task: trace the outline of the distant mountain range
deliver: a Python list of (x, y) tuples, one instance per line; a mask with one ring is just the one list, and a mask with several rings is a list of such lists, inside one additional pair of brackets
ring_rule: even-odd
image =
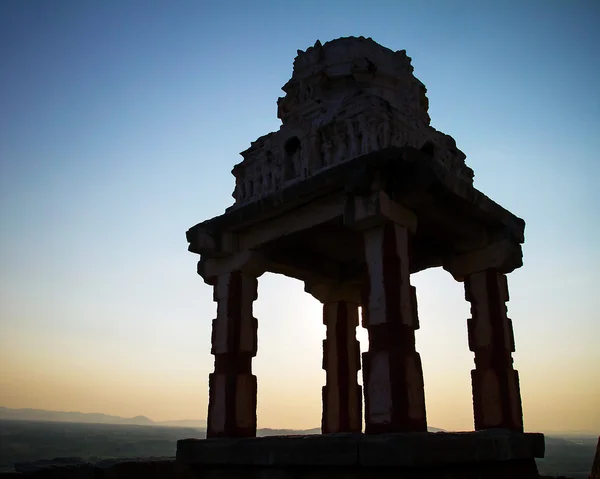
[(98, 413), (64, 412), (66, 411), (52, 411), (36, 409), (13, 409), (4, 407), (0, 407), (0, 420), (18, 420), (85, 423), (134, 425), (161, 426), (202, 428), (206, 428), (206, 421), (193, 419), (187, 420), (179, 420), (156, 422), (144, 416), (138, 416), (131, 418), (126, 418)]
[[(206, 429), (206, 420), (198, 419), (192, 419), (176, 420), (156, 422), (144, 416), (138, 416), (131, 418), (126, 418), (98, 413), (86, 413), (76, 412), (54, 411), (35, 409), (16, 409), (0, 407), (0, 420), (18, 420), (52, 422), (65, 422), (82, 423), (149, 426), (180, 427), (185, 428)], [(274, 429), (264, 428), (257, 431), (258, 436), (286, 435), (295, 434), (320, 434), (322, 429), (316, 428), (303, 430), (281, 429)], [(427, 427), (430, 432), (444, 431), (434, 427)]]

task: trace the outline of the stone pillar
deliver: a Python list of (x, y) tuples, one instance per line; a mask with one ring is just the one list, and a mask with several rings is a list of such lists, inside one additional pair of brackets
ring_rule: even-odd
[(518, 372), (513, 369), (512, 353), (515, 349), (512, 322), (507, 316), (507, 309), (505, 304), (509, 299), (506, 276), (493, 268), (467, 275), (465, 279), (465, 297), (471, 304), (471, 317), (468, 321), (469, 349), (475, 353), (475, 369), (471, 371), (475, 429), (505, 428), (515, 431), (523, 432), (523, 421)]
[(251, 362), (257, 351), (257, 321), (252, 314), (252, 302), (257, 299), (257, 278), (239, 270), (217, 274), (214, 289), (214, 299), (217, 303), (217, 317), (213, 320), (211, 353), (215, 356), (215, 368), (209, 379), (209, 400), (207, 430), (207, 438), (222, 437), (255, 437), (257, 424), (256, 410), (257, 402), (257, 381), (251, 370)]
[(358, 310), (361, 301), (360, 288), (360, 281), (354, 282), (334, 283), (321, 279), (306, 284), (304, 289), (323, 304), (323, 322), (326, 326), (326, 338), (323, 342), (323, 368), (326, 372), (326, 384), (322, 389), (322, 433), (362, 432), (362, 388), (358, 385), (357, 376), (360, 367), (360, 346), (356, 336), (359, 315)]
[(356, 328), (358, 324), (358, 303), (344, 300), (326, 302), (323, 306), (323, 321), (327, 328), (326, 338), (323, 342), (323, 368), (326, 372), (326, 384), (322, 389), (323, 410), (322, 415), (322, 433), (361, 432), (362, 428), (362, 390), (357, 381), (357, 374), (360, 368), (360, 347), (356, 337)]
[(366, 434), (420, 431), (427, 430), (422, 367), (420, 357), (415, 348), (415, 330), (419, 328), (415, 288), (410, 285), (409, 254), (409, 229), (391, 220), (363, 231), (368, 274), (363, 301), (363, 326), (368, 330), (370, 346), (368, 352), (363, 353), (363, 367), (365, 399)]

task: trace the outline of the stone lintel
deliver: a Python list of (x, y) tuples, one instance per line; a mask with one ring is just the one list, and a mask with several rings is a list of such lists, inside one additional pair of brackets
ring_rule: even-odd
[(444, 432), (430, 433), (426, 432), (376, 435), (342, 434), (301, 436), (288, 436), (234, 439), (188, 439), (177, 441), (177, 461), (182, 464), (196, 466), (236, 465), (241, 466), (328, 466), (391, 467), (434, 467), (455, 465), (514, 461), (544, 457), (544, 435), (537, 433), (520, 433), (500, 429), (474, 432), (450, 433)]
[(198, 274), (209, 284), (214, 285), (218, 276), (235, 271), (240, 271), (253, 277), (258, 278), (268, 270), (267, 262), (261, 254), (253, 251), (246, 251), (221, 258), (202, 258), (198, 264)]
[(358, 283), (335, 283), (330, 282), (326, 283), (319, 283), (313, 284), (309, 283), (305, 283), (305, 292), (310, 294), (322, 303), (342, 301), (358, 304), (362, 303), (360, 284)]
[(452, 274), (457, 281), (464, 281), (466, 276), (489, 269), (494, 269), (503, 274), (507, 274), (522, 266), (522, 250), (520, 245), (509, 239), (505, 239), (489, 245), (484, 248), (457, 256), (446, 261), (443, 266), (444, 269)]
[(240, 250), (252, 249), (281, 237), (313, 227), (327, 222), (343, 215), (344, 211), (344, 198), (340, 195), (332, 195), (312, 202), (298, 208), (292, 212), (257, 224), (244, 230), (239, 236), (239, 244)]
[(239, 251), (238, 236), (229, 232), (222, 232), (211, 230), (207, 228), (197, 228), (186, 231), (186, 237), (189, 243), (188, 251), (198, 254), (206, 254), (212, 257), (223, 257)]
[(280, 274), (303, 281), (307, 284), (317, 284), (337, 282), (340, 276), (340, 264), (336, 261), (322, 255), (293, 250), (282, 252), (265, 252), (268, 263), (268, 271), (273, 273)]
[(218, 238), (214, 233), (207, 229), (201, 228), (191, 229), (186, 232), (186, 238), (189, 244), (188, 251), (199, 254), (209, 254), (217, 252), (218, 248)]
[(400, 204), (394, 201), (383, 191), (378, 191), (369, 195), (363, 196), (349, 196), (346, 202), (346, 207), (344, 213), (344, 223), (348, 226), (353, 228), (362, 230), (372, 228), (381, 224), (387, 221), (391, 221), (408, 229), (410, 232), (415, 233), (417, 228), (417, 217), (413, 212)]

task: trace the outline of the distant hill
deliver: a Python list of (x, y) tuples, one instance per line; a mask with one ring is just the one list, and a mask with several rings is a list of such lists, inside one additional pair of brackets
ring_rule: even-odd
[[(206, 420), (200, 419), (193, 419), (173, 420), (156, 422), (144, 416), (138, 416), (131, 418), (126, 418), (98, 413), (64, 412), (66, 411), (52, 411), (36, 409), (13, 409), (4, 407), (0, 407), (0, 420), (50, 421), (51, 422), (67, 422), (97, 424), (132, 425), (161, 426), (168, 427), (177, 427), (201, 429), (206, 429)], [(262, 436), (285, 435), (312, 434), (321, 434), (321, 428), (316, 428), (303, 430), (287, 429), (277, 429), (263, 428), (258, 430), (257, 435)], [(444, 430), (434, 427), (428, 427), (429, 432), (438, 432)]]
[(198, 419), (185, 419), (181, 420), (172, 420), (168, 421), (156, 422), (153, 424), (160, 426), (177, 427), (198, 428), (202, 429), (206, 428), (206, 420)]
[(137, 416), (133, 418), (125, 418), (98, 413), (90, 413), (53, 411), (34, 409), (13, 409), (4, 407), (0, 407), (0, 419), (5, 420), (16, 420), (39, 421), (89, 423), (102, 424), (143, 425), (158, 425), (154, 422), (145, 416)]

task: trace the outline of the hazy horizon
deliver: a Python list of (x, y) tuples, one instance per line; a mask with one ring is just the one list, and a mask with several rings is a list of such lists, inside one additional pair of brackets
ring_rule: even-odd
[[(25, 0), (0, 3), (0, 290), (0, 403), (6, 407), (97, 412), (124, 417), (146, 416), (156, 421), (207, 416), (208, 376), (214, 368), (210, 349), (211, 321), (217, 313), (211, 290), (196, 273), (197, 256), (187, 252), (186, 230), (198, 222), (222, 214), (233, 202), (234, 179), (230, 171), (250, 142), (280, 127), (275, 104), (291, 74), (296, 50), (343, 36), (366, 36), (393, 50), (406, 49), (418, 78), (427, 86), (432, 126), (452, 136), (474, 170), (476, 188), (526, 221), (523, 267), (508, 276), (511, 300), (507, 305), (515, 330), (514, 366), (519, 372), (526, 431), (600, 431), (600, 304), (599, 203), (600, 155), (600, 3), (591, 1), (501, 2), (373, 1), (366, 9), (364, 2), (308, 2), (284, 4), (268, 0), (255, 5), (226, 0), (214, 4), (190, 1), (61, 1), (52, 4)], [(324, 326), (320, 304), (295, 280), (267, 273), (261, 277), (254, 315), (259, 321), (259, 349), (252, 368), (258, 379), (258, 425), (264, 428), (308, 429), (320, 424)], [(415, 335), (423, 363), (428, 424), (448, 430), (473, 430), (470, 370), (475, 366), (467, 342), (466, 320), (470, 314), (462, 285), (438, 268), (414, 274), (421, 328)], [(363, 351), (369, 346), (364, 328), (356, 329)]]
[[(96, 411), (88, 413), (83, 413), (80, 411), (69, 411), (49, 410), (33, 409), (34, 410), (54, 413), (102, 415), (109, 417), (113, 417), (126, 420), (141, 418), (150, 420), (152, 423), (147, 426), (162, 426), (167, 424), (182, 423), (202, 422), (206, 423), (206, 418), (172, 418), (165, 420), (157, 421), (150, 417), (139, 415), (131, 417), (127, 417), (115, 416)], [(546, 430), (539, 431), (547, 434), (573, 435), (591, 436), (596, 438), (597, 432), (581, 430)], [(259, 424), (257, 429), (292, 430), (299, 430), (297, 431), (307, 430), (320, 429), (320, 425), (298, 429), (294, 429), (279, 427), (264, 427)], [(0, 421), (5, 420), (21, 420), (45, 422), (65, 422), (60, 420), (34, 419), (20, 419), (4, 418), (0, 417)], [(105, 424), (130, 426), (135, 424), (105, 422)], [(436, 425), (428, 424), (428, 428), (439, 429)], [(198, 428), (198, 426), (187, 426), (183, 425), (180, 427), (187, 427)], [(0, 404), (0, 408), (6, 407)], [(68, 422), (77, 422), (75, 421), (65, 421)], [(19, 409), (7, 408), (13, 410)], [(203, 425), (201, 429), (206, 428)], [(32, 408), (22, 408), (25, 409), (30, 409)]]

